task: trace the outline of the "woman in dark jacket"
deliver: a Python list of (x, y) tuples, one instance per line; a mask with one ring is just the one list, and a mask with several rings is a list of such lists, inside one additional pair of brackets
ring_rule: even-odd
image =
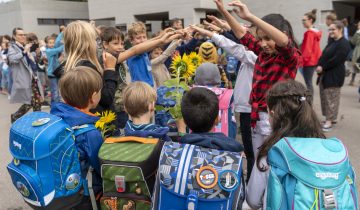
[(349, 43), (343, 36), (344, 27), (343, 23), (339, 21), (336, 21), (329, 26), (329, 35), (334, 41), (328, 43), (328, 44), (324, 50), (317, 67), (316, 70), (319, 76), (318, 80), (320, 89), (320, 94), (322, 113), (326, 119), (323, 124), (323, 130), (327, 131), (331, 130), (333, 124), (336, 123), (339, 108), (340, 100), (340, 90), (344, 83), (345, 77), (345, 67), (344, 63), (351, 48), (350, 47)]

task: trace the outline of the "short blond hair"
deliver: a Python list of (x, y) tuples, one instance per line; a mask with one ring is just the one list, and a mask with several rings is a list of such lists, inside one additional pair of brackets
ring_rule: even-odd
[(149, 104), (156, 102), (157, 95), (155, 90), (149, 85), (147, 83), (141, 82), (134, 82), (132, 83), (131, 83), (124, 89), (123, 94), (123, 101), (125, 109), (126, 112), (132, 117), (139, 117), (149, 111)]
[(140, 22), (136, 22), (131, 24), (128, 30), (128, 38), (129, 36), (130, 40), (133, 40), (134, 36), (138, 35), (139, 34), (146, 33), (146, 27), (144, 23)]
[(65, 102), (71, 106), (81, 109), (87, 108), (89, 105), (89, 101), (93, 95), (101, 90), (103, 86), (103, 82), (101, 74), (92, 68), (83, 66), (79, 66), (72, 69), (66, 72), (62, 77), (59, 82), (59, 87), (60, 93)]

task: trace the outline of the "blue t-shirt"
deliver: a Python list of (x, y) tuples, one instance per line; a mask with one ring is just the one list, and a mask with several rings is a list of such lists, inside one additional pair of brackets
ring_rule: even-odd
[(145, 53), (140, 55), (134, 56), (132, 57), (127, 60), (127, 64), (129, 68), (130, 73), (132, 82), (139, 81), (145, 82), (149, 84), (149, 85), (153, 87), (154, 85), (153, 79), (151, 71), (152, 71), (151, 64), (147, 53)]

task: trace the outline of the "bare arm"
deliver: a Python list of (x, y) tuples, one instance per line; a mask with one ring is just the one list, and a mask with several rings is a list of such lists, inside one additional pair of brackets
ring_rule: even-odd
[[(250, 22), (251, 22), (264, 32), (264, 33), (268, 35), (269, 38), (275, 41), (276, 45), (280, 47), (284, 47), (288, 45), (289, 41), (288, 37), (285, 33), (281, 31), (257, 17), (250, 12), (246, 5), (241, 2), (242, 1), (236, 0), (238, 1), (233, 1), (228, 5), (237, 7), (238, 9), (234, 10), (237, 15), (241, 18)], [(214, 0), (217, 1), (221, 1), (219, 0)]]
[(160, 38), (152, 39), (138, 45), (134, 46), (120, 54), (118, 58), (118, 63), (120, 63), (124, 61), (133, 56), (141, 54), (145, 52), (149, 51), (158, 46), (163, 45), (170, 42), (175, 39), (179, 39), (182, 35), (182, 34), (171, 32), (165, 34)]
[(246, 29), (230, 14), (225, 8), (222, 0), (214, 0), (215, 4), (216, 4), (219, 11), (223, 15), (233, 31), (235, 35), (238, 39), (241, 39), (246, 33)]

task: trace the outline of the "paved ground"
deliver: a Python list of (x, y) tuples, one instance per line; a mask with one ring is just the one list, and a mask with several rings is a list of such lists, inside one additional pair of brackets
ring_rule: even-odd
[[(344, 141), (349, 150), (350, 156), (353, 164), (359, 175), (360, 173), (360, 156), (358, 155), (360, 151), (360, 127), (360, 103), (358, 103), (359, 97), (357, 91), (357, 87), (352, 87), (345, 85), (342, 90), (342, 94), (340, 112), (338, 125), (336, 126), (332, 132), (328, 133), (328, 136), (336, 136)], [(2, 154), (0, 164), (0, 210), (22, 210), (29, 209), (20, 197), (19, 193), (17, 193), (12, 185), (8, 174), (6, 168), (7, 163), (12, 160), (8, 150), (8, 136), (10, 124), (10, 113), (14, 112), (18, 107), (20, 105), (10, 105), (6, 96), (0, 94), (0, 154)], [(315, 96), (315, 108), (319, 114), (319, 97), (317, 93)], [(297, 79), (302, 81), (302, 77)]]

